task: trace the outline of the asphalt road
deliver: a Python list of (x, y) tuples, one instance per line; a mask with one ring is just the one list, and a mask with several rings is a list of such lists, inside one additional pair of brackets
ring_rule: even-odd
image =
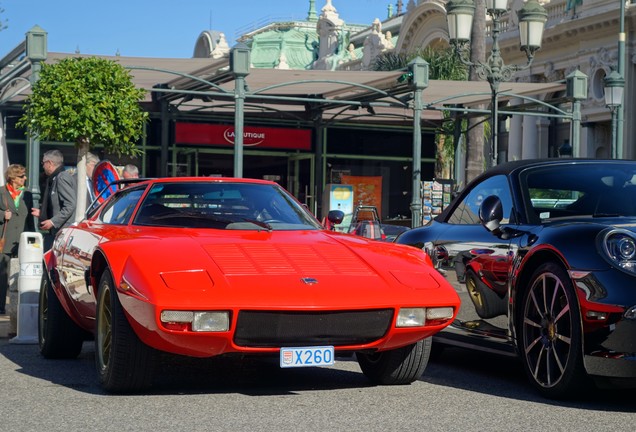
[(335, 366), (330, 368), (281, 370), (276, 363), (264, 359), (230, 360), (209, 360), (171, 359), (165, 363), (152, 391), (141, 395), (111, 395), (104, 393), (96, 383), (93, 343), (86, 343), (79, 359), (51, 361), (40, 358), (36, 345), (11, 345), (7, 339), (0, 339), (0, 431), (230, 431), (323, 431), (327, 430), (408, 431), (601, 431), (633, 429), (636, 410), (636, 391), (603, 391), (569, 402), (556, 402), (540, 398), (526, 381), (519, 363), (513, 359), (455, 349), (445, 350), (436, 362), (431, 362), (421, 380), (407, 386), (372, 386), (361, 373), (354, 358), (338, 358)]

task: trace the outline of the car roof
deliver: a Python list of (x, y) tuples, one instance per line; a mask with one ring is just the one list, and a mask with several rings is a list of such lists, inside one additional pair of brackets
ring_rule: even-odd
[(190, 183), (194, 182), (207, 183), (245, 183), (269, 185), (276, 185), (277, 183), (272, 181), (259, 179), (247, 178), (225, 177), (162, 177), (158, 178), (140, 179), (139, 183), (147, 182), (152, 184), (161, 183)]
[[(467, 185), (463, 190), (459, 191), (453, 202), (463, 196), (468, 189), (472, 188), (472, 186), (490, 177), (498, 175), (514, 176), (518, 175), (521, 171), (531, 168), (552, 166), (559, 165), (573, 165), (596, 164), (623, 164), (625, 165), (636, 164), (636, 161), (631, 160), (611, 159), (585, 158), (538, 158), (536, 159), (527, 159), (505, 162), (497, 165), (485, 171), (470, 182)], [(454, 207), (452, 203), (433, 219), (445, 219)]]
[(586, 164), (611, 163), (634, 164), (636, 161), (629, 160), (607, 159), (583, 158), (544, 158), (542, 159), (528, 159), (506, 162), (496, 165), (475, 178), (472, 183), (496, 175), (509, 175), (517, 171), (540, 166)]

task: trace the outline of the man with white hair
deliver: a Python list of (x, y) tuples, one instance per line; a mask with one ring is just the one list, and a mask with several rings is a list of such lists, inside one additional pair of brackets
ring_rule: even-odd
[(43, 195), (40, 209), (32, 208), (31, 214), (41, 220), (39, 225), (42, 230), (49, 231), (43, 235), (44, 244), (44, 249), (47, 250), (51, 248), (56, 234), (62, 228), (71, 224), (73, 220), (76, 206), (77, 184), (76, 176), (65, 170), (64, 163), (64, 155), (58, 150), (51, 150), (44, 153), (42, 160), (43, 169), (47, 177), (47, 181)]
[(139, 171), (137, 166), (133, 164), (126, 164), (124, 168), (122, 173), (123, 179), (126, 179), (139, 178)]
[(86, 172), (87, 196), (87, 204), (90, 205), (94, 201), (95, 197), (95, 192), (93, 186), (93, 173), (96, 165), (100, 162), (100, 158), (91, 152), (87, 152), (86, 157)]

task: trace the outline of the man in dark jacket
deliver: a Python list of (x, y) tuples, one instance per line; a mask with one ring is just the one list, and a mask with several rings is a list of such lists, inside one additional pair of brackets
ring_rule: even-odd
[(60, 229), (71, 224), (75, 213), (77, 193), (77, 178), (64, 169), (64, 155), (58, 150), (51, 150), (44, 153), (42, 160), (42, 165), (47, 178), (45, 190), (42, 196), (42, 203), (40, 209), (32, 209), (32, 215), (40, 219), (40, 228), (49, 232), (44, 234), (43, 238), (44, 242), (44, 249), (47, 250), (52, 247), (55, 236)]

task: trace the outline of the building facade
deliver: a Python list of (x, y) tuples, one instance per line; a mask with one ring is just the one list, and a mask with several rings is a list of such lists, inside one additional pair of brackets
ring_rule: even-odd
[[(323, 212), (322, 196), (327, 185), (344, 181), (361, 182), (361, 188), (373, 189), (384, 218), (401, 218), (410, 215), (413, 169), (413, 137), (412, 112), (405, 110), (390, 121), (374, 114), (381, 109), (368, 103), (346, 118), (314, 120), (309, 101), (302, 117), (293, 112), (265, 113), (255, 103), (246, 114), (245, 122), (248, 134), (276, 136), (298, 129), (308, 130), (309, 135), (288, 142), (282, 138), (267, 147), (247, 146), (245, 152), (245, 176), (271, 179), (280, 182), (319, 215)], [(274, 22), (247, 31), (237, 39), (251, 48), (251, 68), (282, 71), (297, 70), (359, 73), (372, 70), (375, 58), (386, 52), (410, 53), (426, 47), (443, 48), (449, 46), (444, 0), (401, 1), (388, 5), (384, 17), (367, 24), (350, 24), (339, 15), (333, 0), (327, 0), (318, 11), (314, 0), (310, 0), (307, 19)], [(590, 0), (573, 7), (565, 0), (554, 0), (543, 4), (548, 13), (542, 48), (530, 69), (516, 73), (514, 83), (561, 83), (572, 71), (579, 70), (588, 76), (588, 98), (582, 102), (582, 130), (579, 157), (610, 157), (611, 116), (604, 104), (603, 80), (618, 62), (619, 3), (605, 0)], [(185, 104), (173, 107), (164, 115), (155, 100), (145, 104), (152, 119), (141, 147), (145, 154), (138, 162), (122, 159), (118, 163), (137, 162), (145, 176), (170, 175), (232, 175), (233, 152), (221, 130), (210, 131), (204, 142), (196, 142), (186, 133), (191, 125), (206, 125), (228, 130), (233, 123), (233, 112), (217, 107), (209, 111), (184, 110)], [(570, 126), (568, 120), (512, 115), (501, 119), (500, 137), (503, 160), (561, 156), (569, 144)], [(626, 5), (625, 22), (626, 34), (624, 120), (618, 127), (625, 141), (618, 157), (634, 158), (636, 151), (630, 138), (636, 119), (632, 119), (633, 47), (633, 7)], [(210, 72), (211, 76), (222, 74), (231, 52), (227, 36), (215, 31), (203, 31), (195, 42), (193, 59), (210, 60), (218, 68)], [(18, 161), (27, 161), (29, 152), (23, 132), (13, 127), (20, 114), (20, 100), (9, 100), (1, 106), (11, 157)], [(505, 63), (524, 64), (525, 58), (518, 48), (518, 23), (515, 12), (524, 4), (516, 0), (510, 4), (512, 12), (504, 16), (500, 44)], [(440, 123), (432, 117), (422, 119), (422, 157), (421, 180), (434, 180), (436, 155), (435, 134)], [(42, 151), (54, 147), (61, 148), (72, 162), (76, 153), (72, 143), (42, 143)], [(560, 101), (560, 92), (536, 95), (545, 100)], [(523, 102), (515, 99), (506, 102), (512, 107)], [(2, 63), (3, 73), (13, 65)]]

